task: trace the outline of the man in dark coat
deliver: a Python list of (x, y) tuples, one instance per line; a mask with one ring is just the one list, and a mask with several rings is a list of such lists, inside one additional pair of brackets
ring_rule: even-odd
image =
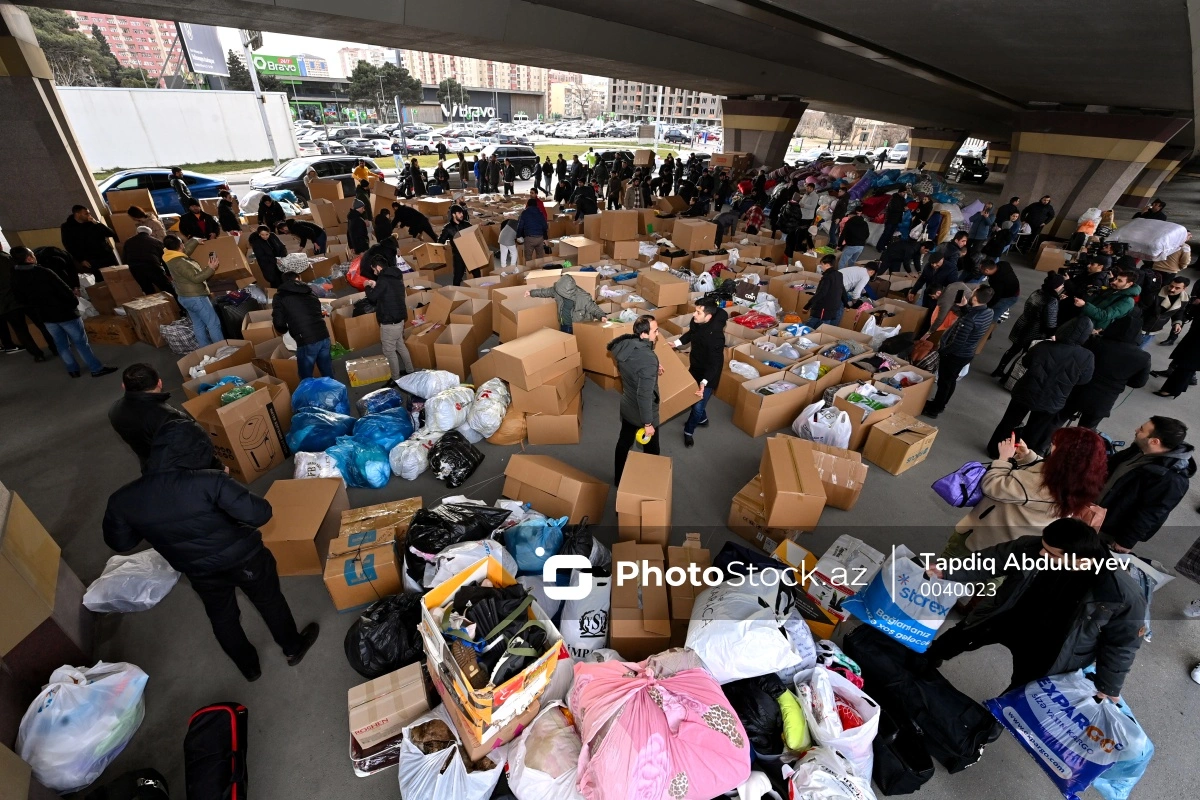
[(622, 382), (622, 396), (620, 404), (620, 416), (621, 426), (616, 448), (613, 485), (619, 485), (627, 459), (640, 428), (648, 438), (642, 447), (645, 453), (656, 455), (660, 454), (660, 442), (657, 435), (659, 423), (659, 402), (658, 377), (662, 372), (654, 347), (658, 334), (658, 323), (651, 315), (642, 315), (633, 323), (633, 333), (620, 336), (612, 340), (606, 347), (616, 362)]
[(219, 194), (220, 198), (217, 217), (221, 230), (231, 234), (241, 234), (241, 222), (234, 208), (234, 196), (227, 190), (222, 190)]
[(488, 171), (489, 189), (493, 192), (500, 191), (503, 174), (503, 165), (494, 152), (490, 157), (487, 165)]
[(588, 215), (599, 213), (598, 204), (594, 188), (580, 174), (572, 200), (576, 209), (575, 219), (579, 220)]
[[(139, 363), (126, 368), (122, 375), (123, 396), (110, 407), (108, 414), (111, 426), (138, 458), (141, 470), (145, 472), (155, 434), (163, 424), (173, 420), (190, 420), (189, 416), (168, 404), (170, 393), (164, 392), (161, 378), (152, 365)], [(209, 468), (219, 470), (223, 469), (220, 461), (214, 456)]]
[(118, 263), (116, 254), (109, 240), (119, 241), (117, 234), (107, 226), (93, 219), (88, 208), (81, 205), (74, 205), (71, 214), (60, 227), (60, 234), (64, 249), (74, 258), (80, 270), (90, 272), (98, 282), (103, 282), (104, 278), (100, 268), (113, 266)]
[(845, 308), (845, 291), (843, 278), (837, 265), (835, 256), (829, 255), (823, 257), (817, 268), (822, 275), (810, 299), (802, 310), (810, 313), (806, 324), (809, 328), (817, 328), (824, 323), (836, 326), (840, 321)]
[(334, 378), (330, 352), (331, 347), (328, 328), (325, 323), (320, 302), (309, 285), (300, 280), (296, 272), (283, 272), (282, 282), (272, 304), (272, 321), (275, 330), (281, 334), (288, 332), (296, 342), (297, 371), (302, 379), (313, 376), (314, 364), (323, 377)]
[(567, 174), (567, 163), (562, 153), (559, 153), (555, 165), (555, 172), (557, 180), (560, 181), (566, 180)]
[(381, 205), (374, 218), (374, 232), (377, 243), (378, 242), (390, 237), (395, 227), (392, 217), (391, 208)]
[(1036, 203), (1029, 206), (1022, 215), (1023, 221), (1031, 226), (1031, 241), (1039, 236), (1044, 226), (1052, 221), (1055, 217), (1057, 212), (1051, 203), (1051, 195), (1045, 195)]
[(144, 293), (148, 295), (158, 292), (167, 292), (174, 295), (175, 289), (168, 277), (162, 258), (165, 249), (163, 243), (152, 235), (149, 226), (138, 226), (136, 234), (125, 241), (123, 248), (124, 261), (129, 267), (130, 273)]
[(953, 307), (958, 318), (942, 336), (938, 343), (938, 361), (936, 393), (925, 405), (921, 415), (935, 419), (944, 411), (956, 390), (957, 382), (963, 369), (973, 361), (979, 343), (986, 334), (993, 320), (992, 310), (986, 306), (994, 294), (990, 286), (981, 286), (973, 292), (965, 303)]
[(1161, 397), (1177, 397), (1186, 391), (1200, 367), (1200, 325), (1193, 323), (1189, 330), (1171, 352), (1171, 362), (1168, 371), (1155, 371), (1151, 375), (1168, 378), (1155, 394)]
[(1155, 199), (1151, 204), (1133, 215), (1133, 219), (1145, 219), (1162, 221), (1166, 221), (1167, 218), (1163, 210), (1166, 204), (1164, 201)]
[(709, 423), (706, 407), (709, 400), (717, 389), (723, 368), (725, 340), (724, 330), (728, 317), (727, 313), (712, 300), (702, 299), (697, 302), (688, 330), (672, 344), (675, 348), (690, 345), (689, 360), (689, 371), (700, 387), (696, 394), (700, 399), (692, 407), (684, 428), (684, 440), (686, 448), (694, 446), (694, 433), (697, 427), (707, 427)]
[(876, 249), (882, 251), (888, 246), (903, 220), (904, 213), (908, 199), (906, 190), (894, 192), (890, 197), (885, 212), (885, 219), (884, 228), (876, 244)]
[(1197, 470), (1193, 447), (1186, 442), (1187, 426), (1179, 420), (1162, 416), (1153, 416), (1135, 431), (1133, 444), (1108, 459), (1108, 480), (1097, 503), (1107, 510), (1100, 534), (1117, 552), (1128, 552), (1155, 535), (1165, 522), (1171, 512), (1187, 494), (1190, 482)]
[(406, 228), (410, 236), (414, 238), (419, 238), (423, 235), (428, 236), (430, 241), (435, 241), (437, 236), (427, 216), (411, 206), (398, 203), (392, 203), (394, 223), (393, 230), (399, 228)]
[[(328, 237), (326, 231), (316, 223), (303, 220), (292, 219), (281, 222), (277, 227), (278, 233), (295, 235), (299, 240), (299, 245), (302, 250), (310, 241), (314, 244), (313, 255), (323, 255), (326, 251)], [(360, 209), (360, 218), (365, 219)], [(260, 225), (259, 230), (265, 227)]]
[(1076, 415), (1081, 416), (1079, 426), (1094, 429), (1111, 413), (1114, 404), (1127, 387), (1140, 388), (1146, 385), (1150, 377), (1151, 356), (1139, 347), (1140, 333), (1140, 313), (1135, 309), (1132, 313), (1117, 320), (1100, 335), (1091, 337), (1085, 345), (1094, 357), (1093, 375), (1090, 381), (1073, 389), (1066, 404), (1056, 417), (1052, 428), (1056, 429)]
[(411, 356), (404, 342), (403, 331), (408, 316), (406, 303), (407, 289), (404, 283), (403, 275), (393, 259), (392, 263), (383, 267), (374, 279), (367, 280), (365, 284), (366, 297), (375, 305), (380, 329), (382, 353), (388, 360), (391, 378), (394, 382), (404, 375), (415, 371)]
[(250, 248), (260, 271), (271, 288), (279, 289), (282, 279), (277, 261), (287, 255), (287, 249), (277, 235), (273, 233), (266, 225), (259, 225), (254, 234), (250, 236), (249, 241)]
[(347, 214), (347, 241), (351, 251), (358, 255), (363, 253), (369, 248), (369, 233), (365, 215), (365, 204), (356, 198), (351, 209)]
[(182, 216), (179, 221), (179, 232), (185, 237), (205, 240), (217, 238), (221, 233), (221, 227), (215, 218), (202, 210), (199, 200), (193, 199), (187, 208), (187, 213)]
[(291, 666), (298, 665), (319, 634), (318, 624), (311, 623), (299, 632), (280, 586), (273, 555), (263, 544), (259, 528), (272, 518), (272, 506), (221, 471), (210, 468), (214, 450), (209, 435), (191, 420), (170, 420), (157, 429), (143, 476), (112, 493), (103, 521), (104, 543), (118, 552), (129, 552), (145, 540), (176, 569), (185, 574), (201, 599), (219, 644), (249, 682), (262, 675), (257, 652), (241, 627), (235, 589), (240, 588), (257, 609)]
[[(437, 241), (442, 244), (450, 244), (453, 255), (453, 286), (461, 285), (467, 271), (466, 264), (455, 241), (455, 236), (461, 231), (472, 226), (467, 217), (467, 211), (463, 206), (456, 204), (450, 207), (449, 221), (444, 225)], [(480, 278), (480, 267), (471, 271), (472, 277)]]

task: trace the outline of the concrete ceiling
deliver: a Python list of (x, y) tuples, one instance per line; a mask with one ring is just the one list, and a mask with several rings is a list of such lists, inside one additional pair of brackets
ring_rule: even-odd
[[(918, 7), (873, 0), (838, 3), (801, 0), (505, 0), (216, 0), (184, 4), (162, 0), (49, 0), (48, 6), (239, 27), (500, 60), (697, 89), (723, 95), (785, 95), (803, 98), (814, 108), (906, 124), (964, 128), (984, 138), (1008, 138), (1015, 112), (1053, 102), (1078, 111), (1089, 105), (1193, 117), (1193, 47), (1187, 0), (1090, 0), (1086, 7), (1037, 1), (927, 0)], [(1179, 135), (1191, 141), (1193, 125)]]

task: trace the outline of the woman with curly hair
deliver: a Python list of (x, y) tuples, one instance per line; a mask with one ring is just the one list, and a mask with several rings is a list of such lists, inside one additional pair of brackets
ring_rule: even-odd
[(1107, 460), (1105, 444), (1099, 435), (1090, 429), (1073, 427), (1058, 429), (1052, 437), (1050, 453), (1044, 460), (1013, 436), (998, 443), (999, 457), (988, 467), (981, 484), (983, 498), (957, 525), (943, 552), (944, 557), (961, 557), (997, 544), (1040, 533), (1054, 519), (1073, 517), (1091, 522), (1090, 513), (1105, 484), (1107, 477)]

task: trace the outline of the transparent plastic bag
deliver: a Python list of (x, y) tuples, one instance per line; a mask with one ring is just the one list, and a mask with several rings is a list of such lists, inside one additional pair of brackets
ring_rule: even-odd
[(111, 612), (128, 613), (146, 610), (158, 604), (171, 590), (178, 581), (181, 574), (173, 569), (163, 556), (152, 548), (129, 556), (114, 556), (109, 559), (101, 575), (87, 588), (82, 601), (84, 606), (92, 611), (100, 613)]
[(94, 782), (108, 765), (121, 753), (140, 725), (144, 716), (143, 692), (148, 676), (140, 668), (128, 663), (108, 663), (101, 661), (91, 668), (64, 666), (55, 670), (22, 719), (16, 744), (16, 754), (31, 766), (38, 781), (53, 790), (64, 793), (80, 789)]
[(295, 457), (294, 479), (320, 478), (342, 478), (335, 459), (323, 452), (312, 453), (308, 452), (296, 452)]
[(326, 451), (336, 462), (347, 487), (358, 488), (383, 488), (391, 478), (390, 464), (387, 451), (376, 444), (363, 442), (352, 437), (338, 437), (335, 444)]
[(389, 386), (370, 392), (356, 401), (355, 405), (361, 416), (380, 413), (388, 410), (400, 408), (404, 406), (403, 398), (397, 390)]
[(437, 554), (434, 563), (426, 567), (423, 585), (428, 589), (451, 578), (484, 558), (493, 558), (503, 565), (506, 571), (515, 576), (518, 570), (516, 561), (500, 542), (490, 539), (467, 541), (449, 545)]
[(508, 772), (509, 788), (517, 800), (583, 800), (575, 787), (579, 756), (582, 748), (580, 737), (561, 705), (555, 703), (544, 708), (519, 738), (511, 745)]
[(322, 409), (345, 415), (349, 414), (350, 409), (347, 386), (332, 378), (320, 377), (301, 380), (291, 399), (293, 411), (308, 408)]

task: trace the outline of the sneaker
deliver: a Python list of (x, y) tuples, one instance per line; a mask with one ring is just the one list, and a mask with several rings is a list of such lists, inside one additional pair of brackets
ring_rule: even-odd
[(685, 447), (690, 448), (694, 446), (694, 437), (690, 434), (684, 433), (684, 441)]
[(1197, 664), (1191, 671), (1190, 676), (1194, 683), (1200, 684), (1200, 664)]
[(698, 423), (697, 424), (701, 427), (708, 427), (709, 425), (709, 420), (710, 419), (706, 418), (704, 420)]
[(1183, 615), (1188, 618), (1200, 618), (1200, 599), (1193, 599), (1182, 611)]
[(287, 656), (287, 662), (289, 666), (295, 666), (301, 663), (305, 655), (312, 645), (317, 640), (319, 633), (319, 624), (314, 622), (308, 624), (301, 632), (301, 636), (302, 642), (301, 647), (297, 653)]
[(108, 366), (104, 366), (101, 370), (91, 373), (91, 377), (99, 377), (111, 374), (117, 371), (117, 367)]
[(2, 352), (5, 354), (15, 354), (23, 351), (23, 348), (19, 347), (11, 347), (7, 348), (3, 348)]

